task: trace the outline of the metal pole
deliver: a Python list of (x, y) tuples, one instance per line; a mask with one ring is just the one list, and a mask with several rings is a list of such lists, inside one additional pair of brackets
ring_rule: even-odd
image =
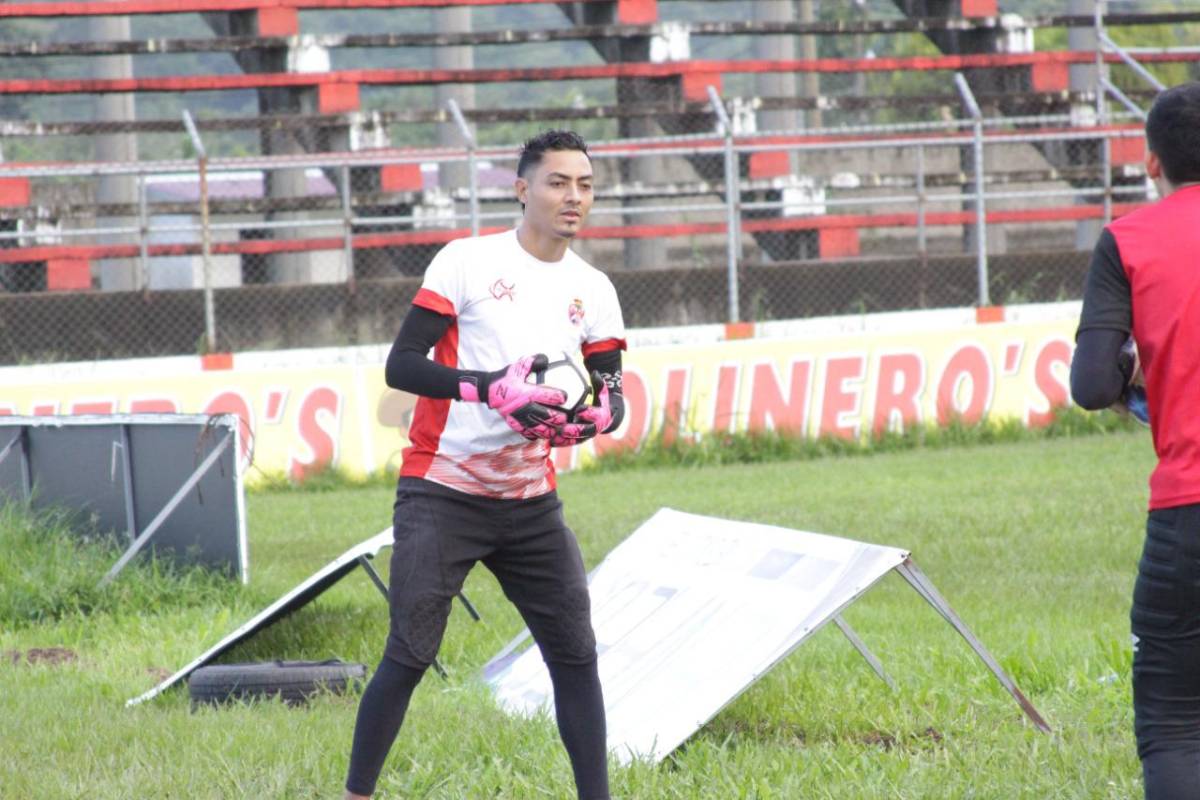
[(182, 502), (186, 496), (200, 481), (234, 439), (233, 433), (224, 437), (194, 471), (144, 530), (138, 534), (132, 543), (98, 584), (98, 588), (105, 588), (139, 551), (170, 515)]
[(148, 203), (146, 181), (146, 175), (138, 172), (137, 179), (137, 187), (139, 207), (139, 244), (140, 256), (139, 265), (140, 277), (139, 281), (142, 291), (149, 291), (148, 250), (149, 224), (148, 219)]
[[(1103, 0), (1093, 0), (1093, 22), (1096, 41), (1095, 62), (1096, 79), (1095, 98), (1097, 125), (1107, 125), (1108, 119), (1105, 85), (1107, 81), (1107, 72), (1103, 54), (1105, 36), (1103, 30)], [(1106, 225), (1112, 221), (1112, 167), (1111, 138), (1106, 135), (1101, 141), (1101, 154), (1104, 192), (1103, 199), (1103, 218)]]
[(1139, 106), (1106, 78), (1101, 78), (1100, 83), (1104, 91), (1108, 92), (1132, 113), (1144, 123), (1147, 118), (1147, 112)]
[(349, 164), (342, 164), (340, 171), (340, 177), (342, 192), (343, 230), (343, 278), (352, 290), (354, 285), (352, 227), (352, 216), (350, 174)]
[(986, 215), (984, 201), (983, 124), (981, 111), (962, 73), (955, 73), (954, 80), (957, 88), (973, 120), (973, 160), (976, 230), (976, 249), (978, 284), (978, 305), (989, 306), (986, 228)]
[(127, 528), (127, 537), (130, 544), (135, 540), (138, 532), (138, 528), (132, 469), (132, 461), (131, 442), (128, 424), (121, 424), (120, 429), (120, 440), (119, 444), (122, 460), (122, 472), (123, 490)]
[(927, 256), (926, 209), (925, 164), (925, 148), (919, 144), (916, 149), (916, 179), (917, 201), (917, 239), (918, 253), (923, 259)]
[(1106, 35), (1101, 33), (1098, 38), (1104, 47), (1116, 53), (1121, 60), (1129, 66), (1141, 77), (1159, 91), (1164, 91), (1166, 86), (1122, 48)]
[(917, 592), (928, 603), (962, 636), (980, 659), (1015, 700), (1032, 723), (1040, 730), (1046, 733), (1051, 733), (1052, 729), (1029, 700), (1025, 696), (982, 643), (966, 626), (924, 574), (910, 559), (906, 558), (903, 563), (894, 568)]
[(476, 141), (455, 99), (450, 97), (447, 101), (447, 106), (465, 141), (467, 150), (469, 202), (470, 223), (472, 236), (478, 236), (480, 231), (480, 217), (476, 162)]
[(733, 134), (733, 126), (722, 101), (715, 88), (710, 85), (707, 90), (711, 104), (718, 118), (724, 137), (724, 146), (727, 226), (727, 254), (728, 316), (730, 322), (740, 322), (738, 287), (738, 267), (741, 259), (740, 246), (740, 215), (738, 207), (738, 171)]
[(896, 684), (886, 672), (880, 662), (851, 627), (845, 621), (839, 613), (833, 617), (833, 621), (855, 648), (864, 658), (879, 677), (893, 690), (897, 689)]
[(204, 290), (205, 330), (206, 353), (216, 352), (215, 316), (212, 286), (211, 263), (211, 234), (209, 222), (209, 203), (207, 181), (207, 154), (189, 110), (185, 109), (183, 113), (183, 121), (196, 150), (198, 159), (199, 189), (200, 193), (201, 235)]
[(917, 145), (916, 152), (917, 225), (917, 240), (919, 269), (918, 292), (918, 301), (919, 307), (924, 308), (928, 306), (928, 248), (926, 218), (927, 208), (925, 149), (923, 145)]

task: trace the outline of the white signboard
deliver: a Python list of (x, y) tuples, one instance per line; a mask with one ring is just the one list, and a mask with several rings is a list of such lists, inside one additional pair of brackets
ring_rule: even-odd
[[(609, 748), (624, 764), (638, 757), (658, 762), (803, 641), (908, 556), (904, 550), (767, 525), (732, 521), (662, 509), (608, 555), (591, 575), (590, 588), (607, 716)], [(523, 634), (485, 667), (484, 675), (502, 705), (513, 712), (529, 713), (553, 707), (552, 690), (547, 670), (536, 648), (516, 649), (528, 636)]]

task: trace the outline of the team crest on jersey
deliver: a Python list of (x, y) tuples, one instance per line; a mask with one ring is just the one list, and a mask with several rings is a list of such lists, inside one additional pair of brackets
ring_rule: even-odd
[(490, 291), (493, 297), (498, 300), (506, 298), (511, 301), (515, 301), (515, 284), (506, 283), (504, 279), (500, 278), (495, 281), (490, 287)]
[(568, 307), (568, 316), (572, 325), (578, 326), (582, 323), (585, 313), (582, 299), (575, 298)]

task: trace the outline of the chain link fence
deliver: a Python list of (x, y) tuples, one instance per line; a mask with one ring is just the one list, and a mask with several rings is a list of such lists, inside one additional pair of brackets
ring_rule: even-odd
[[(755, 131), (738, 101), (714, 97), (705, 112), (659, 126), (660, 136), (592, 142), (597, 197), (588, 226), (573, 247), (613, 277), (630, 327), (768, 320), (921, 308), (1052, 301), (1079, 297), (1089, 249), (1106, 220), (1152, 197), (1142, 169), (1141, 132), (1135, 120), (1085, 128), (1055, 116), (972, 119), (800, 132)], [(517, 145), (481, 147), (464, 137), (467, 146), (418, 150), (372, 149), (330, 154), (28, 167), (8, 171), (6, 181), (28, 180), (29, 202), (0, 211), (0, 361), (12, 363), (390, 342), (434, 253), (453, 237), (508, 228), (519, 222), (520, 209), (513, 197)], [(672, 137), (661, 130), (684, 126), (711, 132)]]

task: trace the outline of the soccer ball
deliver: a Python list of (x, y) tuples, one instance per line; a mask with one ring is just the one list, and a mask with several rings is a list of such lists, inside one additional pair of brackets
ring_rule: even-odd
[(1132, 336), (1127, 339), (1120, 352), (1118, 358), (1124, 368), (1128, 368), (1131, 373), (1128, 383), (1124, 389), (1117, 403), (1118, 410), (1129, 414), (1143, 424), (1149, 425), (1150, 419), (1143, 372), (1135, 340)]
[(591, 383), (585, 373), (566, 352), (562, 352), (552, 357), (546, 369), (532, 371), (527, 378), (527, 382), (548, 386), (562, 390), (566, 395), (566, 402), (558, 408), (570, 415), (582, 408), (586, 403), (591, 393)]

